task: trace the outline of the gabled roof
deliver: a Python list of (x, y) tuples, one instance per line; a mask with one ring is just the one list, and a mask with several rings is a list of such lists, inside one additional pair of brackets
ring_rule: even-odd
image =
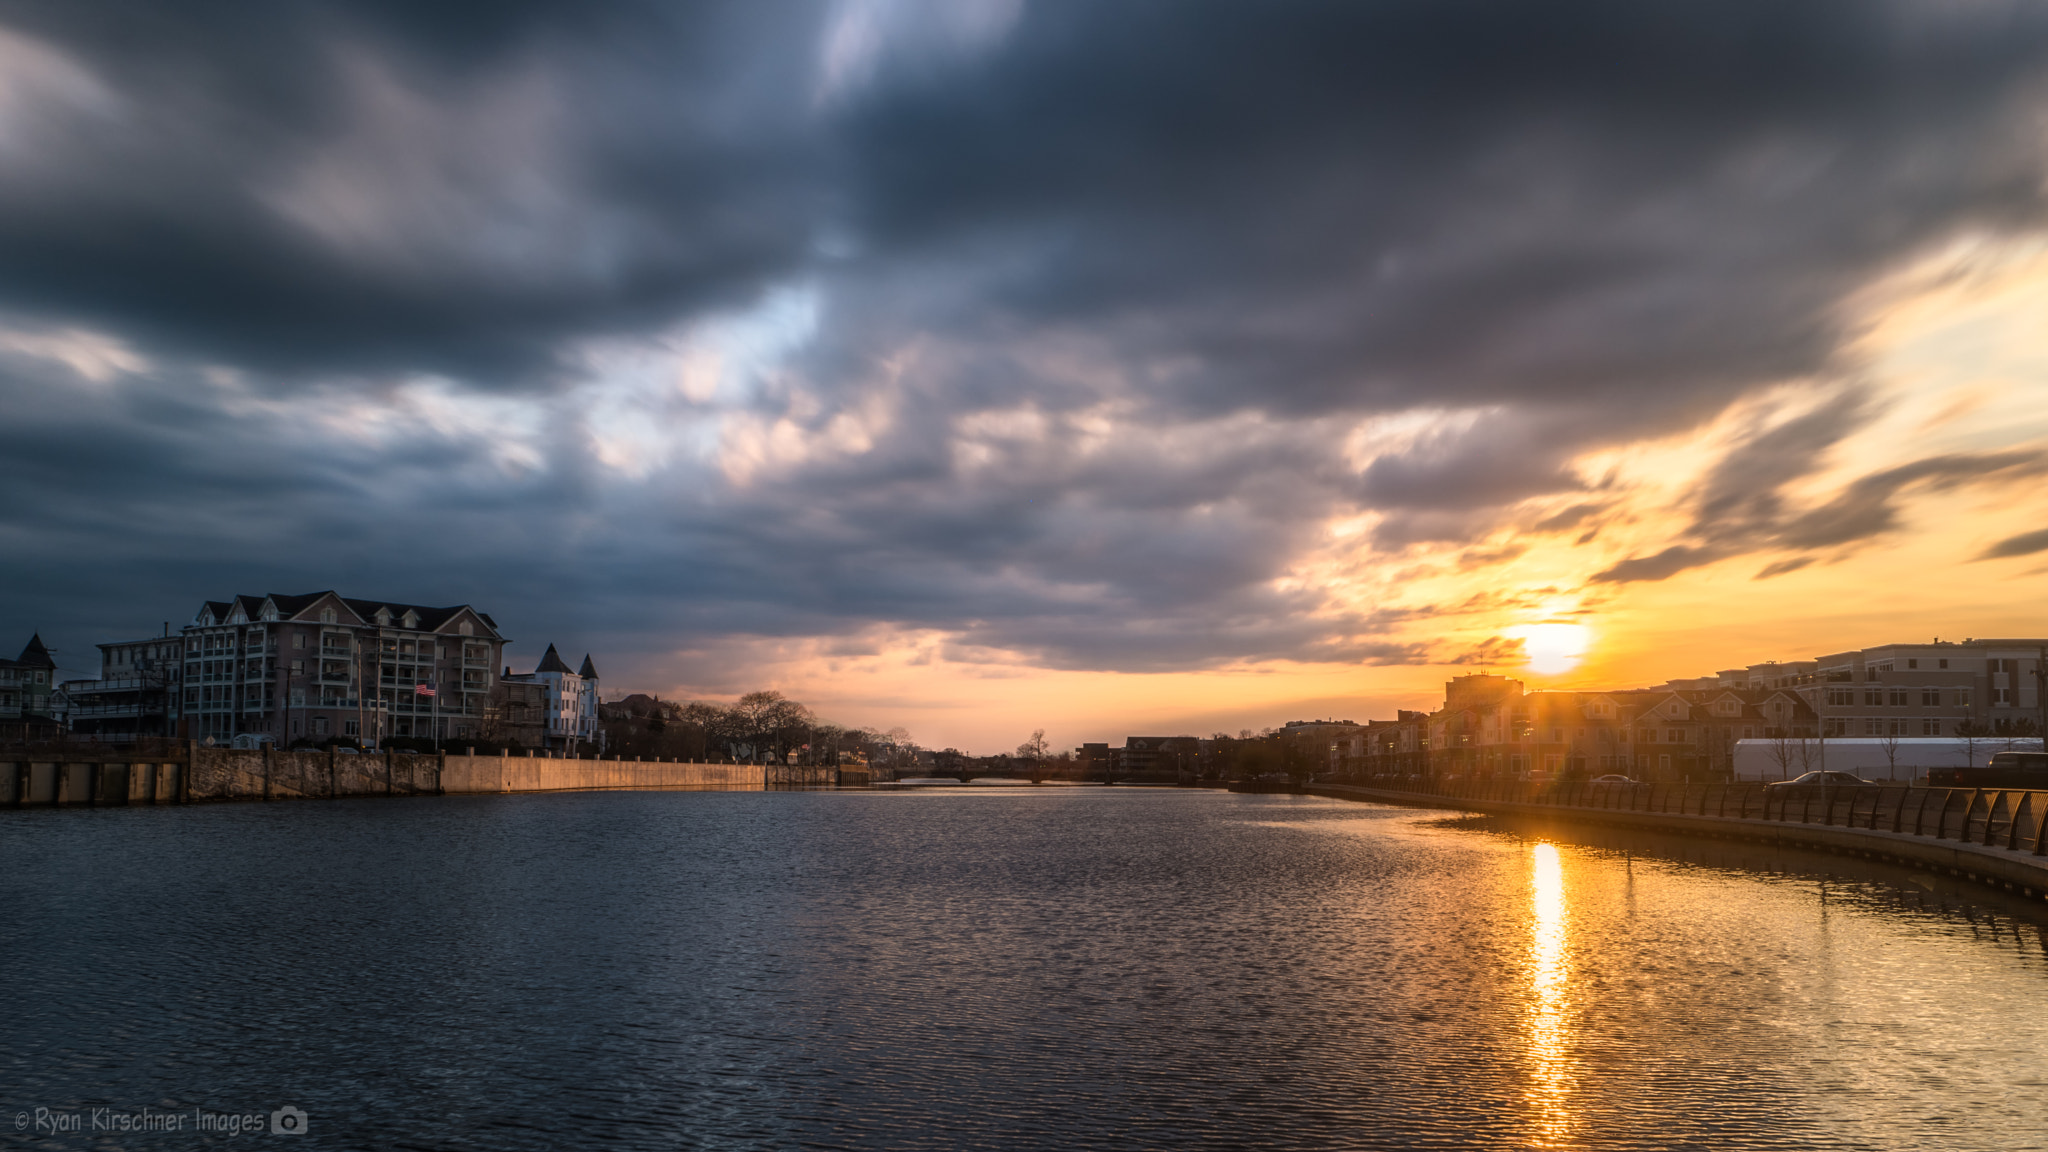
[(536, 674), (547, 672), (555, 672), (567, 675), (574, 673), (560, 658), (554, 645), (550, 644), (547, 649), (542, 659), (535, 669)]
[(272, 593), (262, 597), (239, 595), (226, 602), (206, 601), (193, 621), (200, 626), (227, 622), (238, 609), (251, 622), (263, 618), (265, 604), (273, 606), (278, 616), (286, 620), (311, 619), (310, 613), (321, 601), (330, 599), (357, 618), (350, 623), (368, 623), (382, 608), (395, 620), (403, 620), (409, 612), (415, 620), (413, 627), (427, 631), (437, 631), (466, 611), (486, 627), (493, 637), (501, 639), (494, 621), (489, 616), (466, 605), (436, 607), (341, 597), (331, 589), (312, 593), (292, 595)]

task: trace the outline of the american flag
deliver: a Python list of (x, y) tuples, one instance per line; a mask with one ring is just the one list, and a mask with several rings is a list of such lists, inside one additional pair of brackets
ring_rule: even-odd
[(415, 690), (416, 695), (427, 697), (434, 697), (436, 694), (436, 688), (434, 682), (423, 682), (416, 685)]

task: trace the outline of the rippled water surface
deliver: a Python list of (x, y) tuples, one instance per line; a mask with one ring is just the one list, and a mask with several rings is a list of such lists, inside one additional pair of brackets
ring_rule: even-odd
[[(2048, 975), (2042, 918), (2029, 905), (1903, 872), (1801, 854), (1304, 799), (1165, 790), (952, 788), (906, 793), (613, 794), (0, 813), (0, 959), (8, 993), (0, 1042), (0, 1132), (33, 1109), (306, 1110), (310, 1132), (288, 1146), (460, 1148), (1379, 1148), (2016, 1149), (2048, 1146)], [(30, 1146), (166, 1148), (205, 1142), (192, 1134), (95, 1135), (26, 1133)]]

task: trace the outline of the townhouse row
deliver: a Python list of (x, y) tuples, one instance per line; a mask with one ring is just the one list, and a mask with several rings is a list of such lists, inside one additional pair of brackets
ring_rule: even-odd
[(1635, 690), (1529, 690), (1516, 679), (1482, 673), (1448, 681), (1443, 706), (1431, 713), (1403, 711), (1393, 720), (1374, 720), (1330, 742), (1331, 769), (1344, 774), (1552, 778), (1567, 772), (1589, 775), (1617, 773), (1662, 779), (1732, 774), (1737, 743), (1744, 740), (1970, 741), (2000, 737), (2035, 737), (2048, 729), (2048, 639), (1976, 639), (1884, 645), (1791, 662), (1769, 662)]

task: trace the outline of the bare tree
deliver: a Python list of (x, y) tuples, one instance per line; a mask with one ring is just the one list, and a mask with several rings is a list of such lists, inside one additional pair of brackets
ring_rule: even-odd
[(1044, 728), (1034, 729), (1029, 739), (1016, 748), (1016, 757), (1028, 764), (1030, 777), (1035, 784), (1043, 780), (1043, 765), (1049, 750)]
[(1769, 749), (1772, 760), (1780, 770), (1780, 779), (1788, 779), (1792, 774), (1791, 769), (1800, 761), (1792, 738), (1787, 734), (1785, 728), (1773, 729)]
[(1890, 721), (1885, 724), (1884, 732), (1879, 736), (1879, 746), (1887, 758), (1888, 769), (1887, 780), (1892, 781), (1896, 779), (1897, 760), (1901, 747), (1901, 729), (1904, 722)]
[(1992, 730), (1987, 726), (1973, 720), (1964, 720), (1954, 725), (1953, 734), (1964, 741), (1964, 754), (1967, 767), (1977, 767), (1980, 748), (1986, 739), (1992, 735)]

